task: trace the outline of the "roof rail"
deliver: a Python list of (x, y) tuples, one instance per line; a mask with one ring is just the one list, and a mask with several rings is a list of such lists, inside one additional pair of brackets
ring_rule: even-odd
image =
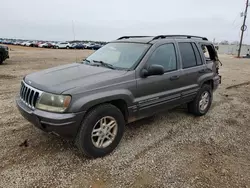
[(203, 40), (207, 40), (205, 41), (209, 40), (205, 37), (196, 36), (188, 35), (157, 35), (159, 36), (155, 36), (152, 40), (160, 39), (167, 38), (172, 38), (170, 37), (175, 38), (188, 38), (186, 39), (194, 38), (198, 38)]
[(125, 39), (134, 38), (138, 38), (149, 37), (151, 36), (123, 36), (117, 39), (118, 40)]

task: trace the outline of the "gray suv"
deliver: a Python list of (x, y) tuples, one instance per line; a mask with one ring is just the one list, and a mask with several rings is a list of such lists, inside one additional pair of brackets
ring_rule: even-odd
[(188, 111), (197, 116), (205, 115), (208, 111), (212, 102), (213, 93), (217, 88), (221, 81), (218, 70), (218, 56), (213, 44), (203, 37), (180, 35), (162, 35), (154, 37), (136, 36), (125, 36), (109, 43), (92, 54), (81, 62), (56, 67), (30, 74), (24, 77), (21, 83), (20, 95), (16, 99), (17, 107), (23, 116), (37, 127), (44, 131), (73, 139), (82, 154), (93, 158), (105, 156), (115, 149), (123, 136), (125, 124), (153, 115), (157, 113), (186, 103), (188, 107)]

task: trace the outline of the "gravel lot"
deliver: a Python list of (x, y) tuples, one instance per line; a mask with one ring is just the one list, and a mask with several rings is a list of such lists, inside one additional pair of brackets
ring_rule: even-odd
[[(14, 99), (19, 90), (20, 82), (23, 76), (32, 72), (62, 64), (70, 63), (83, 58), (93, 52), (85, 50), (61, 50), (30, 48), (11, 46), (10, 59), (0, 66), (0, 97), (1, 101), (0, 116), (0, 187), (23, 187), (27, 188), (32, 187), (115, 187), (172, 187), (191, 188), (214, 187), (223, 188), (250, 187), (250, 65), (250, 60), (232, 58), (228, 56), (219, 56), (222, 62), (221, 73), (223, 77), (223, 83), (214, 95), (214, 100), (210, 111), (206, 116), (197, 118), (187, 113), (185, 108), (178, 108), (132, 124), (126, 127), (125, 134), (119, 147), (110, 155), (104, 158), (92, 160), (87, 159), (79, 154), (72, 143), (57, 137), (42, 132), (35, 128), (22, 117), (15, 106)], [(21, 144), (27, 139), (27, 144)]]

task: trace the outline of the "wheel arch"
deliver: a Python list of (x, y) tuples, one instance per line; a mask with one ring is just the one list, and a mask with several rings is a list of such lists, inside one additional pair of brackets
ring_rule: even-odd
[(128, 120), (129, 113), (128, 112), (128, 107), (127, 102), (123, 99), (116, 99), (109, 101), (104, 101), (106, 102), (96, 104), (89, 107), (86, 112), (88, 113), (90, 111), (98, 106), (106, 104), (111, 104), (118, 108), (122, 113), (124, 117), (125, 122), (129, 121)]
[(214, 87), (213, 74), (208, 74), (210, 75), (203, 75), (203, 76), (199, 78), (200, 88), (205, 84), (210, 85), (213, 91), (214, 89)]
[(207, 84), (205, 85), (210, 85), (213, 91), (214, 89), (214, 83), (213, 79), (209, 79), (209, 80), (204, 81), (202, 85)]
[(114, 90), (110, 92), (106, 92), (98, 93), (82, 97), (74, 101), (69, 111), (83, 111), (87, 112), (91, 110), (97, 106), (107, 103), (111, 104), (117, 107), (122, 113), (124, 115), (125, 121), (127, 121), (129, 117), (130, 112), (129, 111), (129, 107), (133, 106), (133, 97), (131, 93), (129, 91), (125, 90), (119, 91), (121, 90), (115, 91)]

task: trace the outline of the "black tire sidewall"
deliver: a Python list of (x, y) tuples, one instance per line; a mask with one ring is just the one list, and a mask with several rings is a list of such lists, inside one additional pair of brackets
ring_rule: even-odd
[(2, 59), (4, 59), (0, 53), (0, 66), (2, 64), (4, 60)]
[[(91, 113), (87, 115), (82, 124), (82, 126), (79, 131), (77, 140), (78, 144), (77, 144), (79, 149), (85, 154), (89, 157), (94, 157), (92, 158), (100, 157), (104, 156), (110, 153), (117, 147), (120, 142), (124, 132), (124, 128), (125, 124), (124, 118), (120, 110), (114, 106), (112, 105), (104, 105), (98, 107), (91, 112)], [(110, 116), (114, 118), (117, 122), (118, 126), (118, 129), (116, 137), (114, 140), (108, 147), (104, 148), (96, 148), (92, 142), (91, 134), (94, 127), (97, 122), (98, 121), (105, 116)]]
[[(195, 104), (196, 111), (201, 115), (205, 115), (208, 111), (209, 110), (212, 103), (213, 95), (212, 91), (211, 86), (207, 85), (204, 85), (200, 90), (197, 96)], [(201, 99), (202, 95), (206, 90), (209, 94), (209, 103), (205, 110), (202, 111), (199, 106), (199, 103)]]

